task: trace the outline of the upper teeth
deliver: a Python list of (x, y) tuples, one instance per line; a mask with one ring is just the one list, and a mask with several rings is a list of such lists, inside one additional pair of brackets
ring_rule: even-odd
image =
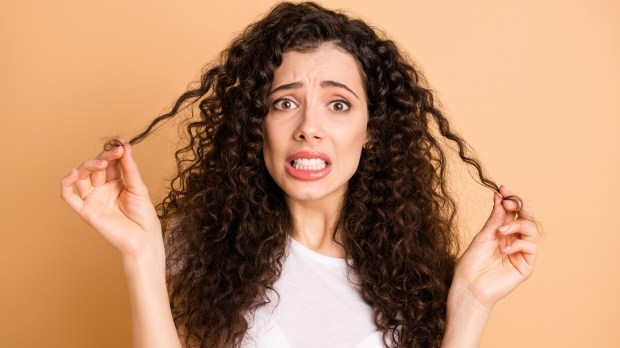
[(321, 170), (325, 168), (327, 164), (325, 161), (319, 158), (314, 158), (308, 159), (304, 158), (300, 158), (293, 161), (293, 167), (298, 170)]

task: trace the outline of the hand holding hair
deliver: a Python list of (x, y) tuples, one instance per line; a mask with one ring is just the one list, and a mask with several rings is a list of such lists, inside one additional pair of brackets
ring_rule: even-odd
[(118, 249), (124, 259), (136, 257), (149, 246), (156, 246), (163, 251), (163, 244), (161, 236), (161, 226), (145, 185), (142, 180), (136, 163), (133, 158), (131, 144), (121, 142), (119, 146), (108, 148), (99, 154), (93, 159), (89, 159), (73, 170), (61, 180), (61, 194), (66, 203), (79, 214), (81, 218), (94, 228), (109, 242)]
[(537, 252), (536, 239), (538, 229), (529, 210), (518, 199), (512, 200), (513, 194), (502, 185), (493, 197), (493, 209), (487, 221), (480, 232), (476, 235), (467, 249), (458, 261), (448, 296), (446, 328), (441, 347), (446, 348), (456, 347), (461, 348), (478, 347), (494, 304), (512, 291), (532, 274)]
[(493, 198), (494, 204), (491, 214), (482, 229), (475, 237), (456, 265), (454, 280), (452, 287), (456, 289), (466, 289), (480, 306), (491, 308), (495, 303), (508, 294), (532, 274), (537, 252), (536, 238), (538, 234), (538, 228), (529, 209), (524, 205), (520, 211), (517, 202), (502, 198), (513, 195), (510, 190), (503, 186), (499, 188), (501, 195), (495, 192)]
[(108, 146), (94, 159), (87, 160), (61, 180), (61, 196), (78, 215), (94, 228), (109, 242), (119, 250), (123, 259), (132, 311), (133, 347), (181, 347), (170, 309), (165, 279), (165, 257), (160, 222), (132, 154), (131, 144), (120, 139), (114, 142), (115, 146)]

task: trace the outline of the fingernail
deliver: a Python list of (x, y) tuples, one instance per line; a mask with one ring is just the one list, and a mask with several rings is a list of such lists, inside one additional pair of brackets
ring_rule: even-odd
[(500, 233), (501, 232), (505, 232), (508, 231), (509, 227), (509, 225), (506, 225), (499, 228)]
[(511, 252), (510, 251), (512, 248), (512, 246), (510, 245), (507, 246), (502, 249), (505, 253)]
[(117, 146), (113, 148), (112, 151), (114, 153), (118, 153), (120, 150), (121, 146)]
[(96, 160), (96, 164), (99, 165), (101, 165), (105, 163), (107, 161), (103, 160)]

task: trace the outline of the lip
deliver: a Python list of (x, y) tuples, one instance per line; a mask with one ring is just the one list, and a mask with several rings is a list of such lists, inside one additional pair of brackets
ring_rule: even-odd
[[(330, 173), (332, 168), (331, 161), (330, 157), (326, 154), (321, 152), (315, 151), (299, 151), (287, 157), (285, 165), (288, 172), (291, 176), (297, 179), (305, 181), (312, 181), (322, 179)], [(291, 162), (301, 158), (318, 158), (323, 160), (327, 163), (326, 167), (320, 170), (299, 170), (294, 168), (291, 164)]]

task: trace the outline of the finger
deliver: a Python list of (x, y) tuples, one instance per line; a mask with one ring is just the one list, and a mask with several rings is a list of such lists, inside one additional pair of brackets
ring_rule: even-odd
[(98, 161), (104, 161), (103, 164), (100, 164), (98, 170), (93, 171), (90, 176), (91, 184), (94, 187), (104, 185), (107, 181), (107, 177), (106, 173), (109, 162), (104, 160), (95, 160)]
[(532, 241), (536, 240), (538, 233), (538, 229), (537, 225), (533, 222), (528, 220), (523, 220), (519, 219), (511, 222), (505, 225), (498, 228), (499, 232), (504, 235), (507, 235), (519, 233), (522, 239), (524, 239)]
[(515, 196), (511, 189), (503, 185), (500, 185), (499, 191), (503, 198), (502, 204), (506, 210), (509, 217), (511, 221), (517, 218), (517, 213), (519, 210), (522, 203), (519, 199), (508, 199), (508, 197)]
[(505, 235), (501, 234), (499, 234), (498, 236), (497, 234), (497, 239), (498, 245), (502, 248), (504, 248), (510, 245), (516, 240), (518, 239), (516, 235), (512, 234)]
[(96, 159), (100, 159), (110, 161), (120, 159), (123, 153), (123, 147), (120, 145), (106, 151), (103, 151), (97, 155)]
[[(96, 158), (106, 160), (109, 162), (108, 166), (106, 170), (106, 177), (108, 181), (119, 179), (121, 178), (121, 172), (119, 160), (122, 156), (124, 152), (123, 146), (119, 145), (109, 150), (101, 152)], [(118, 138), (119, 143), (124, 143), (124, 140), (122, 138)]]
[(506, 197), (514, 195), (512, 191), (513, 190), (511, 190), (505, 186), (504, 185), (500, 185), (499, 189), (499, 193), (503, 196), (501, 197)]
[(105, 170), (96, 170), (91, 173), (90, 177), (92, 186), (99, 186), (104, 184), (109, 181), (121, 178), (121, 173), (119, 164), (118, 160), (122, 155), (122, 146), (118, 146), (108, 151), (104, 151), (99, 154), (95, 159), (100, 162), (105, 161), (99, 169), (105, 168)]
[(114, 155), (114, 159), (110, 161), (106, 170), (106, 175), (108, 181), (120, 179), (121, 177), (120, 159), (124, 152), (123, 146), (119, 146), (112, 149), (111, 151)]
[(486, 222), (480, 234), (484, 235), (486, 237), (494, 237), (497, 229), (505, 223), (506, 213), (501, 203), (502, 197), (498, 193), (494, 192), (493, 197), (493, 207), (489, 217)]
[(83, 204), (83, 200), (75, 193), (73, 189), (73, 185), (76, 181), (78, 177), (78, 170), (74, 168), (70, 172), (70, 173), (61, 179), (61, 196), (64, 201), (74, 210), (78, 213), (82, 208)]
[(108, 163), (104, 160), (94, 159), (90, 159), (81, 164), (77, 169), (78, 173), (78, 176), (75, 182), (79, 195), (83, 198), (89, 194), (93, 189), (93, 184), (91, 180), (91, 174), (98, 170), (103, 170)]
[[(521, 202), (521, 208), (519, 211), (519, 204), (515, 201), (508, 199), (504, 199), (502, 203), (507, 212), (518, 212), (519, 216), (525, 219), (535, 221), (535, 218), (533, 213), (526, 205)], [(505, 186), (501, 185), (500, 188), (500, 192), (503, 197), (508, 197), (514, 195), (510, 189)]]
[(131, 144), (127, 142), (124, 146), (124, 155), (120, 159), (120, 164), (127, 189), (131, 192), (144, 196), (148, 196), (148, 191), (145, 185), (142, 180), (138, 167), (133, 157)]
[[(502, 251), (507, 254), (517, 256), (516, 253), (521, 253), (524, 261), (530, 269), (531, 273), (531, 267), (533, 267), (536, 259), (538, 245), (534, 242), (520, 239), (515, 241), (511, 244), (503, 248)], [(526, 265), (519, 265), (517, 262), (517, 267)], [(519, 271), (524, 271), (523, 267)]]
[(519, 210), (519, 206), (517, 202), (510, 199), (505, 199), (501, 202), (504, 207), (506, 211), (511, 212), (516, 212)]

